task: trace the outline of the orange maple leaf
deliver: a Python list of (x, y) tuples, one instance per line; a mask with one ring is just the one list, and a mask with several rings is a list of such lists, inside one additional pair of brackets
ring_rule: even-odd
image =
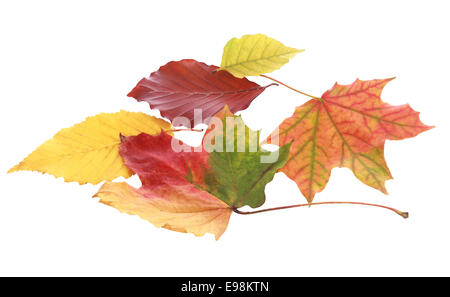
[(364, 183), (385, 193), (385, 181), (392, 177), (384, 159), (384, 143), (386, 139), (402, 139), (414, 136), (433, 127), (422, 124), (417, 113), (409, 105), (393, 106), (383, 102), (380, 97), (383, 87), (393, 78), (364, 81), (358, 80), (349, 85), (340, 85), (336, 83), (332, 88), (324, 93), (321, 98), (315, 98), (296, 108), (294, 115), (286, 119), (269, 137), (265, 142), (270, 143), (278, 136), (279, 146), (292, 142), (288, 163), (279, 170), (295, 181), (308, 202), (312, 202), (315, 194), (323, 190), (328, 182), (332, 167), (347, 167), (351, 169), (357, 178)]

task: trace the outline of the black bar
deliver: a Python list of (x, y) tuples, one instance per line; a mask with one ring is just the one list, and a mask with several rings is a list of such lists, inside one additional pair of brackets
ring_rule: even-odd
[(273, 296), (281, 297), (290, 296), (356, 296), (360, 297), (373, 296), (400, 295), (404, 296), (416, 294), (422, 290), (426, 292), (425, 296), (435, 296), (434, 292), (440, 292), (438, 296), (447, 291), (448, 283), (447, 278), (407, 278), (399, 277), (395, 278), (381, 277), (376, 278), (366, 277), (353, 278), (341, 277), (306, 278), (296, 277), (148, 277), (114, 277), (110, 278), (104, 277), (81, 277), (73, 278), (69, 277), (51, 278), (6, 278), (0, 278), (3, 291), (7, 292), (9, 287), (10, 291), (25, 295), (25, 291), (29, 291), (30, 296), (38, 295), (49, 296), (65, 296), (69, 295), (78, 297), (91, 296), (107, 296), (111, 295), (123, 297), (132, 297), (136, 296), (151, 297), (167, 296), (171, 297), (198, 296)]

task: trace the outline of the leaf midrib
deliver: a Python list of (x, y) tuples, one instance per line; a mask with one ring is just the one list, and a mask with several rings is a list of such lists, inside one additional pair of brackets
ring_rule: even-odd
[(238, 63), (230, 64), (226, 66), (222, 66), (220, 67), (224, 69), (236, 67), (238, 65), (242, 65), (248, 63), (255, 63), (258, 61), (263, 60), (267, 60), (276, 57), (282, 56), (288, 54), (294, 53), (298, 53), (302, 52), (302, 50), (294, 49), (294, 50), (280, 54), (264, 57), (256, 59), (248, 60)]
[(331, 104), (332, 104), (341, 108), (349, 110), (353, 112), (358, 113), (364, 116), (365, 116), (381, 121), (395, 125), (403, 127), (418, 128), (423, 128), (423, 126), (412, 125), (399, 123), (397, 122), (387, 120), (381, 117), (375, 116), (347, 106), (341, 105), (341, 104), (323, 99), (326, 103)]
[(359, 154), (354, 153), (350, 146), (347, 142), (346, 140), (341, 133), (328, 110), (326, 106), (326, 104), (323, 104), (325, 110), (332, 124), (341, 140), (347, 148), (352, 156), (352, 171), (355, 171), (353, 163), (354, 163), (354, 159), (357, 159), (363, 166), (366, 171), (372, 176), (379, 187), (381, 189), (385, 188), (381, 185), (381, 183), (376, 176), (372, 173), (364, 162), (359, 158)]

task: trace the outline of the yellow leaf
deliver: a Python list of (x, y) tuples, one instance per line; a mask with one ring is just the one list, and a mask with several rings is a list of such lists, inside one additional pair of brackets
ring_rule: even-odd
[(62, 129), (51, 139), (44, 143), (17, 165), (10, 169), (8, 173), (21, 170), (28, 170), (51, 174), (57, 177), (64, 177), (66, 182), (76, 181), (82, 184), (89, 183), (96, 184), (104, 180), (110, 181), (121, 176), (127, 178), (134, 174), (125, 166), (119, 154), (120, 134), (127, 136), (137, 135), (143, 132), (150, 134), (159, 134), (161, 129), (168, 130), (173, 129), (169, 122), (142, 113), (121, 111), (117, 113), (103, 113), (88, 118), (84, 121), (69, 128)]
[(124, 213), (138, 216), (150, 222), (156, 226), (179, 232), (192, 233), (199, 237), (206, 233), (210, 233), (214, 234), (217, 240), (223, 234), (227, 227), (229, 220), (232, 211), (228, 205), (210, 194), (191, 185), (168, 185), (157, 187), (136, 189), (125, 183), (106, 182), (94, 197), (100, 198), (100, 202), (113, 207)]
[(284, 46), (281, 42), (261, 34), (254, 35), (244, 35), (241, 39), (233, 38), (225, 45), (220, 70), (226, 70), (236, 77), (241, 78), (247, 76), (258, 76), (264, 73), (268, 73), (279, 69), (297, 54), (303, 51), (293, 48)]

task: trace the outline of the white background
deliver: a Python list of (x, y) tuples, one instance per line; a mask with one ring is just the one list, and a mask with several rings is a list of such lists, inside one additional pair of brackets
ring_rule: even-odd
[[(0, 96), (1, 100), (0, 205), (0, 275), (114, 275), (191, 276), (390, 275), (450, 275), (450, 201), (448, 176), (449, 160), (449, 45), (448, 30), (450, 26), (448, 1), (226, 1), (2, 1), (0, 5)], [(62, 179), (33, 172), (5, 173), (61, 128), (70, 126), (100, 112), (115, 112), (121, 109), (159, 114), (125, 95), (139, 80), (169, 61), (190, 57), (211, 64), (220, 64), (223, 46), (230, 38), (253, 33), (263, 33), (293, 47), (307, 49), (271, 75), (310, 94), (320, 95), (337, 81), (345, 85), (357, 79), (398, 77), (384, 88), (382, 99), (394, 105), (407, 103), (420, 112), (423, 123), (438, 126), (413, 139), (386, 142), (386, 158), (395, 179), (387, 183), (388, 197), (360, 183), (348, 169), (334, 169), (328, 186), (314, 201), (346, 200), (379, 203), (411, 212), (407, 221), (386, 210), (361, 206), (316, 206), (248, 216), (232, 215), (228, 230), (218, 242), (210, 235), (200, 237), (159, 229), (135, 216), (125, 215), (90, 198), (100, 186), (64, 183)], [(279, 86), (267, 89), (242, 114), (248, 125), (266, 135), (307, 98)], [(306, 202), (293, 182), (280, 172), (266, 188), (267, 207)], [(200, 133), (178, 135), (192, 144), (200, 142)], [(261, 78), (255, 78), (258, 83), (269, 83)]]

